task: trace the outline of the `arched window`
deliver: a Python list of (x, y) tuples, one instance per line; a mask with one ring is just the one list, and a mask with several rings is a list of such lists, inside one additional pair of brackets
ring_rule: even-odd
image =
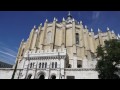
[(81, 60), (77, 60), (77, 68), (82, 68), (82, 61)]
[(44, 68), (44, 63), (42, 63), (42, 68)]
[(30, 68), (32, 68), (32, 63), (30, 63)]
[(31, 79), (32, 75), (33, 74), (29, 74), (27, 78), (27, 79)]
[(57, 62), (55, 62), (55, 68), (57, 68)]
[(53, 75), (52, 74), (51, 79), (56, 79), (56, 77), (57, 76)]
[(68, 68), (72, 68), (72, 65), (70, 64), (69, 63)]
[(52, 62), (52, 68), (54, 68), (54, 62)]
[(50, 31), (48, 32), (46, 38), (47, 36), (47, 43), (51, 43), (52, 36), (52, 32)]
[(39, 63), (39, 68), (41, 68), (41, 63)]
[(76, 33), (76, 44), (79, 45), (79, 33)]
[(47, 68), (47, 63), (45, 63), (45, 68)]
[(33, 65), (33, 69), (35, 65), (35, 64), (34, 62)]

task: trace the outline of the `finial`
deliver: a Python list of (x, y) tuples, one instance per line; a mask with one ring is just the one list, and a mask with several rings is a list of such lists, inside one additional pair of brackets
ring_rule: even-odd
[(71, 14), (69, 10), (68, 12), (68, 16), (72, 15)]
[(87, 29), (87, 25), (85, 25), (85, 29)]
[(72, 18), (72, 16), (69, 10), (68, 12), (68, 16), (66, 17)]
[(39, 25), (42, 26), (42, 23)]
[(118, 34), (119, 39), (120, 37), (120, 35)]
[(91, 32), (93, 32), (93, 29), (91, 27)]
[(56, 19), (56, 23), (58, 21), (57, 17)]
[(112, 33), (114, 33), (114, 30), (112, 30)]
[(74, 22), (75, 21), (74, 17), (72, 21)]
[(107, 29), (108, 32), (110, 30), (108, 26)]
[(34, 29), (36, 29), (36, 25), (34, 25)]
[(82, 21), (80, 21), (80, 24), (82, 24)]
[(46, 21), (47, 22), (48, 22), (47, 18)]
[(101, 31), (98, 27), (98, 32), (102, 32)]
[(98, 27), (98, 32), (100, 32), (100, 29)]
[(54, 21), (56, 21), (56, 18), (54, 16)]
[(22, 42), (24, 42), (24, 39), (22, 39)]
[(38, 28), (36, 31), (37, 34), (38, 30)]
[(65, 21), (65, 18), (63, 17), (62, 21)]

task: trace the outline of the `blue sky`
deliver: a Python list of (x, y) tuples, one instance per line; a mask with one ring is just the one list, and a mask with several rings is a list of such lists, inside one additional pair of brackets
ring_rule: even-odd
[[(44, 22), (46, 19), (47, 18), (49, 22), (52, 22), (54, 17), (55, 17), (59, 20), (57, 21), (61, 21), (63, 17), (67, 18), (68, 11), (0, 11), (0, 61), (3, 61), (12, 64), (16, 63), (15, 62), (16, 57), (17, 53), (20, 43), (23, 38), (26, 40), (28, 37), (30, 32), (34, 25), (38, 26), (37, 27), (42, 23), (44, 24)], [(83, 25), (87, 25), (88, 27), (88, 29), (93, 28), (94, 32), (97, 33), (97, 29), (99, 28), (104, 32), (105, 32), (107, 27), (108, 27), (112, 30), (114, 30), (116, 34), (120, 33), (120, 11), (71, 11), (72, 16), (78, 21), (83, 21)]]

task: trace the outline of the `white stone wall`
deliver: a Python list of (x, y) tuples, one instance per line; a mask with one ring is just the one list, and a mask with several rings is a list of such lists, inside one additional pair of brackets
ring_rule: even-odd
[(5, 68), (7, 69), (3, 68), (0, 68), (0, 79), (11, 79), (13, 73), (13, 69)]
[(97, 71), (88, 69), (65, 69), (65, 79), (67, 79), (67, 76), (74, 76), (76, 80), (77, 79), (98, 79), (98, 75)]

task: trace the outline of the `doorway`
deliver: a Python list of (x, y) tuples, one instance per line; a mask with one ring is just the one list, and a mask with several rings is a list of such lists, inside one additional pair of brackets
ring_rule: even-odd
[(56, 79), (56, 77), (57, 76), (53, 75), (52, 74), (51, 79)]
[(40, 75), (39, 79), (45, 79), (45, 77), (42, 73), (42, 75)]

